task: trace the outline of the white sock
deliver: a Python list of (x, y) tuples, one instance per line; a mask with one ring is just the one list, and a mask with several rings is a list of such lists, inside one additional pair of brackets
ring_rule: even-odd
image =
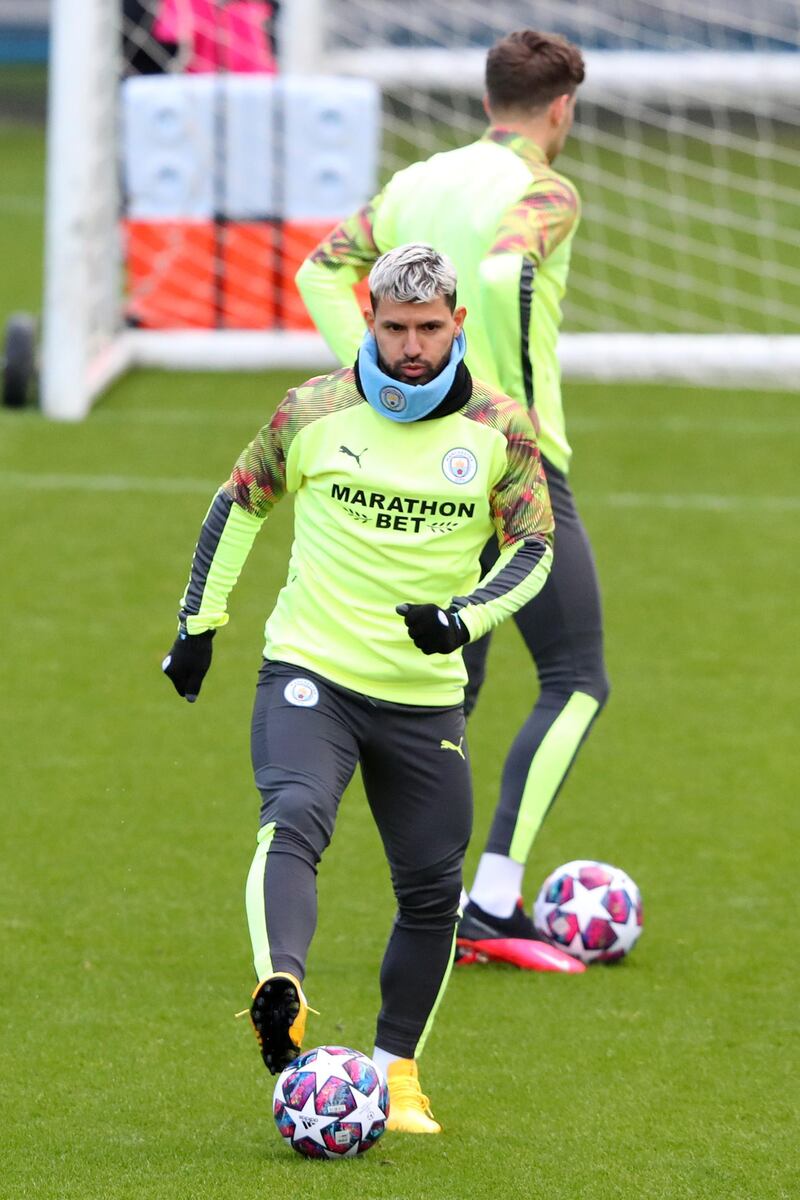
[(376, 1046), (373, 1051), (372, 1060), (386, 1078), (388, 1078), (388, 1068), (390, 1063), (399, 1060), (402, 1056), (391, 1053)]
[(487, 913), (505, 919), (511, 915), (521, 894), (524, 865), (517, 862), (506, 856), (492, 853), (484, 853), (479, 862), (474, 882), (469, 894), (471, 900)]

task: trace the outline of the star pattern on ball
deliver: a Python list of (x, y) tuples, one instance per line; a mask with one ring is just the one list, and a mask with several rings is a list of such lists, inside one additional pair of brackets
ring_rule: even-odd
[(584, 930), (593, 918), (610, 921), (610, 916), (602, 901), (607, 891), (606, 887), (586, 888), (576, 876), (573, 882), (574, 892), (573, 897), (557, 906), (561, 912), (573, 914), (578, 918), (579, 927)]
[(345, 1069), (345, 1063), (349, 1060), (348, 1056), (337, 1055), (329, 1053), (326, 1049), (322, 1048), (317, 1051), (315, 1061), (308, 1065), (315, 1071), (318, 1082), (323, 1083), (329, 1078), (338, 1079), (352, 1086), (352, 1078)]
[(325, 1142), (322, 1136), (323, 1130), (338, 1120), (338, 1115), (324, 1116), (317, 1113), (315, 1107), (315, 1093), (311, 1092), (300, 1110), (287, 1105), (286, 1112), (294, 1124), (294, 1129), (292, 1135), (292, 1142), (305, 1138), (314, 1142), (324, 1149)]
[(381, 1108), (378, 1102), (379, 1088), (378, 1086), (370, 1096), (365, 1096), (356, 1089), (352, 1089), (354, 1097), (358, 1098), (357, 1107), (343, 1119), (348, 1124), (354, 1125), (359, 1124), (361, 1128), (360, 1139), (366, 1138), (376, 1121), (383, 1121), (387, 1119), (388, 1113)]

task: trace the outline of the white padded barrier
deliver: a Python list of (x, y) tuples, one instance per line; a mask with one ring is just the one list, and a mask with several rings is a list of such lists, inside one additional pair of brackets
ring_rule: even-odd
[(283, 217), (289, 220), (335, 220), (346, 215), (369, 199), (377, 187), (377, 162), (380, 134), (380, 95), (376, 84), (369, 80), (318, 76), (287, 76), (277, 81), (281, 91), (283, 142)]
[(224, 215), (232, 219), (244, 220), (261, 218), (279, 214), (281, 189), (278, 174), (278, 152), (281, 140), (277, 122), (275, 81), (273, 76), (244, 74), (227, 76), (223, 81), (225, 101), (225, 138), (221, 154), (224, 160)]
[(217, 185), (214, 174), (216, 82), (213, 76), (164, 76), (133, 77), (124, 81), (122, 102), (124, 183), (127, 215), (135, 219), (210, 218), (214, 214)]
[(130, 78), (123, 85), (123, 154), (128, 216), (136, 219), (211, 218), (216, 213), (237, 220), (277, 217), (297, 221), (338, 219), (359, 206), (376, 191), (380, 122), (380, 92), (373, 81), (330, 77), (234, 75), (154, 76)]

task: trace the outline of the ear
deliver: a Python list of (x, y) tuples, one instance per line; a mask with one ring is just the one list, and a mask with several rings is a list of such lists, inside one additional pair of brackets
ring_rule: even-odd
[(492, 122), (492, 115), (489, 104), (489, 98), (487, 93), (484, 93), (482, 100), (482, 104), (485, 114), (490, 122)]
[(370, 306), (365, 306), (362, 311), (368, 330), (372, 333), (374, 333), (375, 319), (374, 313)]
[(548, 107), (548, 117), (552, 126), (560, 126), (564, 119), (571, 99), (570, 93), (566, 93), (555, 98)]
[(462, 329), (467, 313), (466, 307), (462, 306), (455, 308), (453, 318), (455, 326), (455, 336), (459, 335)]

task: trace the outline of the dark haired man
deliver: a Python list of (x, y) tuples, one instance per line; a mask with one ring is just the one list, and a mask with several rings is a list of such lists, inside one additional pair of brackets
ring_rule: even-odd
[[(400, 170), (374, 200), (331, 233), (303, 264), (296, 279), (310, 313), (337, 356), (349, 362), (363, 332), (363, 320), (351, 288), (381, 252), (409, 240), (426, 240), (449, 255), (458, 269), (460, 298), (472, 313), (467, 361), (474, 375), (516, 399), (535, 416), (556, 522), (554, 567), (543, 591), (514, 616), (538, 671), (539, 698), (514, 741), (505, 764), (499, 802), (459, 930), (459, 944), (464, 962), (490, 957), (533, 969), (559, 969), (552, 953), (545, 954), (521, 902), (523, 874), (537, 832), (609, 691), (603, 656), (600, 598), (591, 549), (566, 480), (571, 453), (565, 430), (556, 347), (573, 237), (579, 221), (580, 203), (576, 187), (552, 168), (572, 126), (577, 89), (585, 75), (580, 50), (559, 36), (523, 28), (496, 42), (487, 55), (485, 106), (491, 125), (479, 141)], [(465, 709), (471, 711), (484, 676), (488, 637), (464, 649), (469, 673)], [(488, 569), (495, 552), (490, 545), (483, 562)], [(560, 969), (570, 969), (565, 954)]]

